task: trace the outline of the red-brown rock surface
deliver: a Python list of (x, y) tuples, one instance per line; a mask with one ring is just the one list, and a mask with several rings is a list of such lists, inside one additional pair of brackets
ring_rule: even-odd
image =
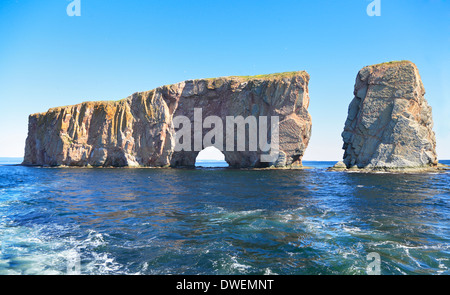
[[(61, 166), (130, 167), (134, 166), (155, 167), (174, 166), (194, 166), (198, 151), (176, 151), (176, 142), (173, 120), (174, 116), (187, 116), (193, 123), (194, 109), (201, 108), (203, 118), (210, 116), (218, 116), (225, 122), (226, 116), (270, 116), (279, 116), (279, 156), (274, 162), (266, 163), (260, 161), (261, 151), (223, 151), (226, 160), (232, 167), (301, 166), (301, 159), (308, 144), (311, 132), (311, 119), (307, 110), (309, 103), (308, 83), (309, 75), (305, 72), (286, 73), (249, 77), (232, 77), (192, 80), (162, 87), (146, 92), (136, 93), (125, 99), (114, 102), (87, 102), (71, 106), (54, 108), (45, 113), (30, 115), (28, 137), (26, 143), (24, 165)], [(209, 131), (205, 128), (202, 135)]]

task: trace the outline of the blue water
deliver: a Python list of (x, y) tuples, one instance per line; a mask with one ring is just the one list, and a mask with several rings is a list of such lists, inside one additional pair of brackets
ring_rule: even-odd
[(223, 160), (224, 161), (210, 160), (197, 160), (196, 163), (196, 167), (205, 168), (224, 168), (229, 167), (228, 163)]
[(381, 256), (381, 274), (450, 274), (450, 174), (369, 174), (334, 172), (325, 171), (335, 162), (304, 162), (315, 169), (306, 170), (254, 171), (219, 168), (175, 169), (80, 169), (36, 168), (6, 165), (0, 167), (0, 274), (66, 274), (70, 264), (77, 260), (81, 274), (366, 274), (368, 253), (375, 252)]

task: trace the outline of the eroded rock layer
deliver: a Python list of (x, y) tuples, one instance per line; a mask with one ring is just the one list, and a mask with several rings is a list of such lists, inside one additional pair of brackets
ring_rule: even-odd
[[(177, 143), (173, 121), (174, 116), (187, 116), (194, 126), (194, 108), (201, 108), (203, 118), (210, 116), (218, 116), (225, 122), (227, 116), (256, 116), (279, 116), (279, 157), (271, 163), (261, 162), (260, 156), (266, 152), (260, 150), (254, 151), (223, 151), (226, 161), (233, 167), (262, 167), (273, 166), (280, 167), (301, 166), (301, 159), (308, 144), (311, 132), (311, 118), (308, 112), (309, 98), (308, 87), (309, 75), (304, 71), (249, 77), (229, 77), (210, 79), (191, 80), (158, 88), (147, 92), (136, 93), (125, 99), (113, 102), (87, 102), (71, 106), (53, 108), (44, 113), (30, 115), (28, 135), (23, 165), (60, 166), (129, 167), (134, 166), (153, 167), (178, 166), (193, 166), (199, 150), (195, 150), (193, 137), (191, 151), (176, 151)], [(207, 128), (202, 130), (203, 136), (208, 132)]]
[(425, 91), (416, 65), (407, 61), (386, 63), (363, 68), (357, 75), (354, 93), (355, 96), (348, 109), (348, 115), (342, 135), (344, 143), (344, 162), (347, 168), (384, 169), (431, 167), (437, 165), (436, 144), (435, 135), (432, 129), (433, 125), (431, 108), (424, 97)]

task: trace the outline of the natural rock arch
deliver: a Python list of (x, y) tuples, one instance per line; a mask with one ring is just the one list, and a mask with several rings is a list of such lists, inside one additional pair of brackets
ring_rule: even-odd
[[(226, 160), (231, 167), (274, 167), (301, 166), (301, 159), (308, 144), (311, 133), (311, 118), (307, 110), (309, 105), (309, 94), (308, 89), (309, 75), (305, 72), (291, 72), (285, 73), (247, 77), (232, 77), (192, 80), (161, 87), (151, 91), (136, 93), (125, 99), (114, 102), (88, 102), (76, 105), (51, 109), (45, 113), (31, 115), (29, 119), (29, 129), (24, 160), (24, 165), (85, 166), (134, 166), (165, 167), (194, 166), (197, 155), (205, 146), (196, 144), (194, 135), (199, 133), (192, 132), (191, 150), (177, 150), (176, 129), (173, 118), (186, 117), (192, 126), (198, 123), (194, 119), (195, 109), (201, 109), (203, 118), (215, 116), (226, 123), (227, 116), (242, 117), (277, 117), (279, 121), (279, 157), (271, 162), (261, 162), (261, 156), (267, 153), (259, 148), (255, 151), (223, 150)], [(202, 138), (208, 133), (208, 127), (200, 131)]]

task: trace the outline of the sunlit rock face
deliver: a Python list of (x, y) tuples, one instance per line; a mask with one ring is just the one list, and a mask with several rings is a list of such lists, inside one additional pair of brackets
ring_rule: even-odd
[(431, 107), (427, 103), (424, 97), (425, 91), (416, 65), (407, 61), (393, 62), (365, 67), (357, 75), (354, 93), (355, 97), (350, 104), (348, 111), (348, 115), (342, 135), (344, 143), (344, 162), (347, 167), (371, 169), (386, 168), (404, 168), (431, 167), (437, 165), (436, 144), (435, 135), (432, 129), (433, 124)]
[[(194, 130), (191, 139), (192, 145), (190, 151), (178, 151), (177, 146), (181, 143), (176, 137), (176, 130), (173, 120), (180, 115), (188, 118), (193, 128), (196, 123), (194, 119), (195, 109), (201, 109), (203, 119), (209, 116), (218, 116), (224, 123), (224, 135), (226, 116), (258, 117), (265, 116), (270, 117), (277, 116), (279, 120), (279, 156), (272, 162), (261, 162), (261, 155), (268, 153), (260, 149), (240, 151), (236, 149), (228, 151), (222, 148), (226, 161), (233, 167), (288, 167), (301, 166), (301, 160), (311, 135), (311, 118), (307, 110), (309, 105), (309, 95), (308, 88), (309, 76), (305, 71), (247, 77), (229, 77), (209, 79), (190, 80), (145, 92), (137, 93), (123, 100), (106, 102), (87, 102), (71, 106), (53, 108), (44, 113), (30, 115), (28, 135), (23, 165), (58, 166), (137, 167), (194, 166), (197, 155), (206, 145), (195, 146)], [(203, 138), (212, 128), (202, 128), (200, 132)], [(267, 137), (270, 141), (272, 129), (268, 129)], [(250, 135), (246, 133), (247, 140)]]

